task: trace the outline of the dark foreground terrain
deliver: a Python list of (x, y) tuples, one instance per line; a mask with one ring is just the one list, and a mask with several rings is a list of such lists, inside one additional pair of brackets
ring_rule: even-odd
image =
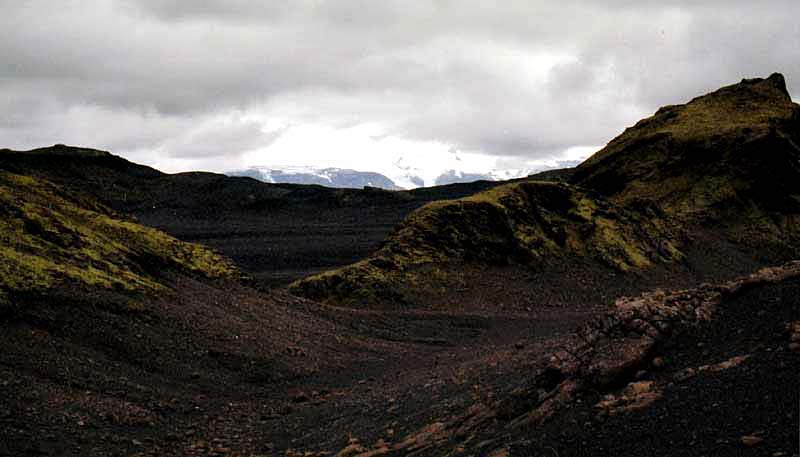
[(659, 449), (671, 449), (670, 455), (798, 455), (799, 392), (800, 360), (797, 350), (790, 349), (795, 324), (800, 318), (800, 280), (796, 278), (784, 283), (756, 288), (724, 303), (718, 314), (706, 328), (665, 343), (658, 353), (660, 362), (626, 386), (604, 397), (588, 394), (572, 411), (563, 414), (545, 427), (532, 432), (527, 439), (509, 446), (519, 453), (538, 454), (549, 448), (558, 450), (559, 455), (584, 455), (588, 452), (607, 455), (645, 455)]
[[(508, 425), (537, 406), (538, 396), (558, 395), (560, 374), (547, 383), (550, 356), (575, 343), (574, 329), (608, 309), (608, 303), (578, 302), (564, 308), (528, 303), (536, 311), (481, 313), (415, 311), (371, 312), (327, 307), (283, 295), (264, 298), (249, 289), (220, 282), (213, 288), (191, 279), (174, 279), (181, 296), (143, 302), (141, 311), (120, 313), (96, 308), (103, 298), (91, 297), (91, 304), (66, 296), (18, 316), (3, 332), (0, 395), (3, 428), (2, 455), (272, 455), (337, 452), (358, 441), (354, 449), (396, 455), (485, 455), (506, 450), (512, 455), (542, 455), (554, 448), (562, 455), (639, 455), (657, 450), (664, 455), (768, 455), (796, 452), (799, 352), (791, 347), (800, 317), (800, 277), (777, 283), (761, 285), (722, 303), (709, 321), (661, 342), (644, 362), (607, 386), (586, 388), (540, 424)], [(764, 441), (751, 447), (740, 441), (751, 434)], [(482, 418), (470, 424), (468, 414)], [(608, 411), (599, 405), (611, 399)]]
[(797, 456), (800, 398), (800, 215), (800, 108), (789, 100), (780, 74), (730, 86), (681, 106), (667, 107), (631, 128), (574, 171), (557, 172), (509, 183), (478, 183), (402, 192), (266, 184), (205, 173), (166, 175), (100, 151), (59, 146), (29, 152), (0, 151), (0, 456), (79, 455), (140, 456), (431, 456), (694, 455)]

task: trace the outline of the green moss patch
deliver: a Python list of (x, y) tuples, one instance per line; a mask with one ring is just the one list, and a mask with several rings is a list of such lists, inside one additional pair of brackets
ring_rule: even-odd
[(289, 289), (294, 293), (315, 299), (351, 305), (367, 302), (401, 300), (400, 286), (416, 283), (418, 267), (425, 265), (443, 265), (442, 272), (463, 262), (507, 264), (536, 262), (544, 257), (573, 255), (588, 256), (622, 271), (647, 268), (654, 262), (673, 261), (682, 257), (673, 239), (669, 225), (652, 212), (635, 212), (623, 210), (598, 196), (576, 187), (561, 183), (541, 182), (521, 182), (502, 186), (462, 199), (433, 202), (412, 213), (390, 237), (382, 248), (369, 258), (349, 266), (310, 277), (292, 284)]
[(179, 241), (162, 232), (124, 219), (98, 204), (74, 199), (53, 184), (26, 176), (0, 172), (0, 285), (0, 302), (15, 292), (39, 291), (58, 286), (78, 285), (128, 291), (150, 292), (166, 289), (161, 273), (168, 270), (188, 272), (213, 278), (228, 276), (235, 272), (232, 264), (219, 255), (204, 247)]
[(635, 201), (649, 201), (667, 213), (685, 220), (712, 217), (722, 220), (726, 209), (734, 207), (737, 213), (749, 217), (751, 212), (761, 207), (769, 207), (774, 210), (800, 212), (796, 197), (800, 192), (800, 107), (791, 101), (782, 76), (776, 74), (764, 79), (746, 80), (692, 100), (688, 104), (663, 107), (652, 116), (640, 121), (617, 137), (578, 167), (572, 179), (573, 183), (596, 190), (623, 206)]

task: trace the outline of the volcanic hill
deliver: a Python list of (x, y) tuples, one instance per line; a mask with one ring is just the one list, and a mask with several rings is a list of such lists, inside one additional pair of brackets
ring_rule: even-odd
[(573, 184), (593, 189), (623, 205), (638, 201), (654, 202), (664, 211), (684, 217), (724, 216), (726, 211), (745, 213), (749, 210), (782, 214), (800, 212), (800, 179), (800, 107), (791, 101), (782, 75), (774, 74), (765, 79), (749, 79), (697, 98), (684, 105), (662, 107), (653, 116), (639, 122), (614, 139), (604, 148), (578, 166), (571, 180)]
[(291, 286), (293, 293), (319, 300), (356, 306), (370, 306), (392, 302), (406, 306), (447, 306), (453, 293), (441, 291), (460, 291), (458, 303), (470, 303), (469, 296), (480, 296), (487, 276), (513, 290), (511, 296), (542, 283), (556, 283), (578, 291), (588, 283), (585, 278), (565, 278), (559, 265), (583, 264), (582, 269), (605, 275), (636, 275), (638, 279), (663, 276), (665, 268), (679, 275), (688, 272), (695, 277), (714, 276), (723, 264), (743, 266), (742, 274), (758, 266), (797, 257), (800, 238), (800, 107), (789, 98), (782, 75), (775, 74), (765, 79), (750, 79), (697, 98), (684, 105), (663, 107), (653, 116), (637, 123), (575, 169), (567, 183), (540, 183), (534, 177), (455, 200), (434, 202), (414, 212), (393, 232), (378, 252), (355, 264), (298, 281)]

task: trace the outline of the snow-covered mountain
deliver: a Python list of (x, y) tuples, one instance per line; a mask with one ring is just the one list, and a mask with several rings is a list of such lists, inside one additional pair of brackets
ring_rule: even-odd
[(246, 176), (270, 183), (314, 184), (338, 188), (362, 188), (366, 186), (394, 190), (410, 189), (457, 183), (472, 182), (480, 180), (501, 181), (525, 177), (543, 171), (556, 168), (567, 168), (576, 166), (580, 161), (561, 161), (553, 165), (542, 165), (525, 168), (505, 169), (496, 169), (480, 172), (451, 169), (442, 171), (432, 170), (424, 170), (404, 164), (403, 160), (398, 160), (382, 172), (334, 168), (323, 168), (303, 166), (284, 167), (278, 166), (259, 166), (226, 173), (231, 176)]
[(366, 186), (381, 188), (389, 190), (399, 190), (403, 189), (386, 176), (376, 172), (365, 172), (348, 169), (304, 167), (284, 167), (280, 168), (262, 167), (249, 167), (251, 168), (225, 173), (230, 176), (244, 176), (253, 178), (264, 182), (277, 183), (314, 184), (337, 188), (362, 188)]
[(456, 183), (471, 182), (482, 180), (495, 180), (487, 173), (467, 173), (457, 170), (449, 170), (437, 176), (433, 185), (444, 185)]
[(403, 157), (398, 157), (391, 165), (391, 166), (386, 172), (397, 185), (406, 189), (412, 189), (429, 185), (422, 176), (425, 174), (423, 170), (406, 163), (409, 162)]
[(582, 161), (577, 160), (573, 161), (558, 161), (555, 166), (549, 165), (543, 165), (525, 168), (503, 169), (498, 169), (490, 170), (484, 173), (470, 173), (457, 170), (448, 170), (439, 175), (435, 180), (434, 185), (443, 185), (466, 182), (472, 182), (480, 180), (497, 181), (502, 181), (526, 177), (547, 170), (559, 168), (571, 168), (576, 166)]

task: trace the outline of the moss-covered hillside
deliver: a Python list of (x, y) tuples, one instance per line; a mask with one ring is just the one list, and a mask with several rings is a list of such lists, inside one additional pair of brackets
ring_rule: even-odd
[(9, 303), (16, 294), (31, 292), (42, 293), (53, 287), (80, 287), (85, 286), (123, 291), (156, 292), (170, 287), (163, 280), (163, 273), (170, 270), (212, 277), (228, 276), (234, 272), (233, 266), (220, 256), (204, 247), (179, 241), (160, 231), (142, 226), (130, 220), (124, 219), (96, 202), (75, 198), (49, 182), (23, 175), (0, 172), (0, 303)]
[(462, 262), (505, 264), (510, 262), (529, 263), (548, 257), (575, 255), (591, 258), (622, 271), (647, 267), (654, 262), (671, 261), (681, 257), (667, 223), (656, 213), (643, 209), (638, 212), (624, 210), (616, 207), (598, 195), (567, 184), (535, 181), (508, 184), (461, 199), (433, 202), (412, 213), (376, 254), (356, 264), (301, 280), (290, 286), (293, 292), (310, 298), (353, 304), (386, 300), (403, 301), (399, 291), (403, 284), (413, 284), (422, 273), (416, 267), (434, 264), (455, 268)]
[(768, 259), (772, 252), (783, 252), (784, 257), (800, 250), (800, 107), (791, 101), (782, 76), (775, 74), (765, 79), (750, 79), (697, 98), (684, 105), (663, 107), (653, 116), (638, 122), (577, 168), (566, 184), (522, 182), (495, 188), (467, 198), (432, 203), (411, 214), (376, 254), (354, 265), (307, 278), (292, 285), (292, 292), (312, 298), (347, 304), (403, 299), (403, 291), (413, 288), (420, 275), (435, 273), (447, 284), (447, 275), (466, 263), (485, 265), (505, 262), (536, 263), (537, 259), (565, 257), (594, 261), (622, 272), (646, 269), (656, 263), (667, 263), (683, 257), (680, 241), (697, 235), (737, 250), (752, 250), (754, 257)]
[(800, 106), (792, 102), (781, 74), (775, 74), (765, 79), (748, 79), (697, 98), (684, 105), (666, 106), (627, 130), (577, 168), (571, 182), (599, 191), (622, 205), (637, 200), (646, 200), (657, 204), (666, 212), (684, 217), (705, 216), (710, 212), (719, 215), (746, 212), (761, 209), (800, 212)]

